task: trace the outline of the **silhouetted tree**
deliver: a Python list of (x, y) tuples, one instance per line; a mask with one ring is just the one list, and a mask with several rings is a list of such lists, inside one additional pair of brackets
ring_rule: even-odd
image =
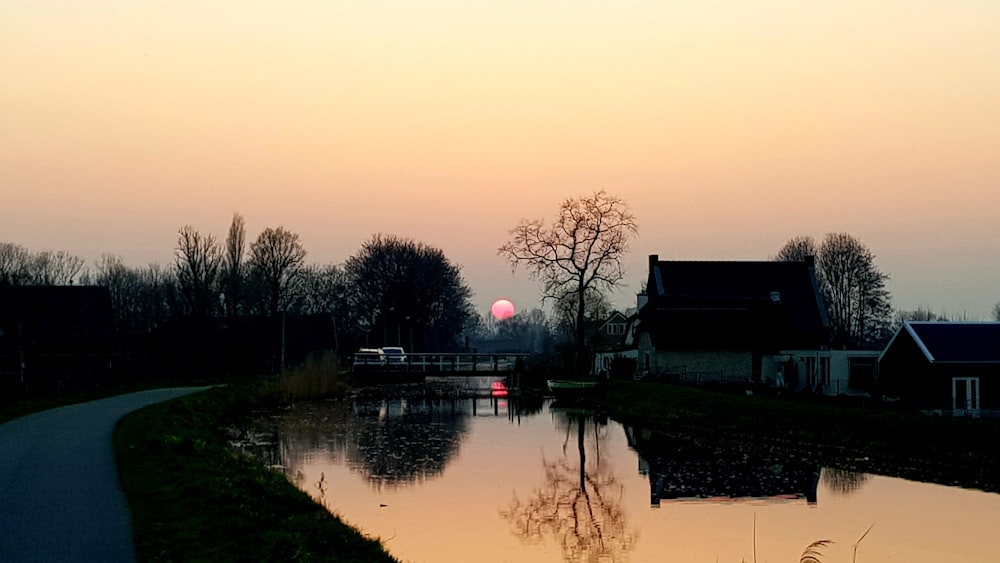
[(552, 300), (558, 303), (569, 296), (575, 303), (576, 332), (575, 341), (577, 350), (575, 370), (580, 373), (587, 369), (584, 325), (588, 298), (594, 291), (599, 292), (613, 288), (624, 276), (622, 261), (628, 249), (628, 242), (638, 231), (636, 220), (624, 201), (602, 190), (590, 196), (566, 199), (561, 205), (557, 217), (550, 227), (541, 220), (522, 220), (510, 233), (511, 239), (498, 249), (498, 254), (505, 257), (513, 268), (524, 264), (532, 276), (543, 281), (543, 300)]
[(73, 283), (83, 270), (84, 261), (80, 258), (65, 251), (42, 251), (34, 254), (19, 244), (5, 242), (0, 244), (0, 283), (6, 283), (12, 285), (68, 285)]
[(42, 251), (32, 257), (30, 267), (32, 282), (37, 285), (71, 285), (83, 269), (84, 260), (65, 251)]
[(225, 297), (224, 304), (227, 316), (238, 316), (243, 294), (243, 279), (245, 275), (244, 267), (245, 241), (245, 225), (243, 217), (238, 213), (234, 213), (225, 244), (225, 250), (222, 267), (222, 279)]
[(283, 227), (265, 229), (250, 247), (250, 256), (248, 264), (252, 271), (254, 279), (259, 283), (266, 313), (273, 316), (286, 309), (290, 302), (296, 297), (301, 285), (301, 276), (306, 254), (299, 241), (299, 236), (290, 232)]
[(193, 316), (203, 319), (212, 315), (217, 305), (219, 273), (222, 260), (222, 252), (213, 235), (203, 235), (190, 226), (185, 226), (180, 229), (174, 255), (177, 279), (184, 298)]
[(898, 316), (900, 323), (905, 322), (924, 322), (931, 321), (946, 320), (941, 317), (928, 308), (918, 307), (917, 309), (910, 311), (899, 311)]
[(781, 248), (775, 258), (776, 261), (787, 262), (799, 262), (804, 261), (810, 256), (814, 257), (818, 255), (818, 248), (813, 238), (809, 236), (799, 236), (791, 239)]
[(995, 304), (992, 312), (993, 318), (996, 321), (1000, 321), (1000, 302), (996, 303), (998, 304)]
[(472, 293), (462, 276), (460, 268), (450, 262), (441, 250), (424, 244), (392, 236), (375, 235), (355, 254), (346, 261), (344, 266), (351, 304), (357, 323), (362, 330), (370, 332), (370, 336), (386, 345), (399, 345), (416, 350), (444, 351), (453, 349), (458, 345), (457, 338), (463, 331), (473, 312), (470, 300)]
[(131, 268), (125, 265), (120, 257), (112, 255), (105, 255), (97, 262), (94, 274), (87, 274), (81, 282), (108, 287), (111, 295), (112, 307), (119, 333), (130, 336), (147, 334), (174, 315), (179, 307), (179, 298), (175, 278), (157, 264), (152, 264), (145, 268)]
[(12, 285), (23, 285), (29, 283), (31, 255), (29, 251), (24, 247), (16, 243), (4, 242), (0, 244), (0, 282)]
[(876, 268), (874, 254), (857, 239), (846, 233), (831, 233), (826, 236), (819, 249), (817, 260), (832, 328), (834, 343), (864, 348), (876, 347), (882, 344), (892, 319), (891, 297), (885, 286), (888, 276)]
[(831, 326), (832, 340), (835, 345), (862, 348), (874, 348), (880, 346), (888, 336), (893, 326), (893, 312), (890, 295), (885, 285), (890, 276), (878, 270), (873, 253), (857, 239), (846, 233), (828, 233), (817, 249), (811, 237), (797, 237), (790, 240), (779, 252), (775, 259), (783, 261), (803, 260), (808, 256), (816, 255), (816, 275)]

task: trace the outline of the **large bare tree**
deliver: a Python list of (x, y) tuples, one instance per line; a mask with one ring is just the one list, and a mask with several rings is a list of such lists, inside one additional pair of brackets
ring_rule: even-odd
[(295, 296), (301, 285), (302, 274), (306, 253), (299, 240), (299, 236), (282, 227), (265, 229), (250, 247), (250, 254), (248, 264), (261, 284), (267, 313), (273, 316), (284, 310)]
[(213, 235), (203, 235), (191, 226), (185, 226), (180, 229), (174, 257), (178, 282), (183, 295), (193, 315), (197, 317), (209, 317), (217, 306), (216, 299), (218, 292), (218, 281), (222, 257), (222, 251)]
[(856, 238), (847, 233), (828, 233), (818, 247), (811, 237), (794, 237), (779, 252), (776, 259), (782, 261), (798, 261), (812, 255), (816, 256), (816, 273), (830, 323), (834, 345), (858, 348), (874, 348), (880, 346), (890, 330), (893, 319), (891, 297), (885, 286), (889, 277), (877, 268), (873, 253)]
[(568, 298), (575, 304), (575, 318), (576, 370), (579, 374), (586, 369), (585, 324), (588, 296), (593, 292), (601, 293), (614, 287), (624, 276), (622, 261), (627, 252), (630, 239), (638, 233), (637, 221), (624, 200), (602, 190), (589, 196), (565, 199), (560, 206), (557, 217), (550, 226), (540, 219), (531, 220), (523, 219), (510, 231), (511, 239), (498, 249), (498, 254), (505, 257), (514, 269), (523, 264), (532, 277), (543, 281), (543, 299), (559, 303)]

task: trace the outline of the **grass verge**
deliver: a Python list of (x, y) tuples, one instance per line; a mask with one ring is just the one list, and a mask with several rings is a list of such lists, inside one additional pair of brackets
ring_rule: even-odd
[(652, 429), (725, 444), (736, 452), (746, 448), (762, 449), (776, 456), (793, 456), (829, 467), (1000, 492), (1000, 451), (995, 447), (1000, 441), (1000, 421), (929, 416), (917, 413), (839, 405), (789, 398), (728, 394), (675, 385), (616, 381), (602, 395), (589, 399), (617, 420), (641, 425)]
[(122, 487), (131, 507), (138, 561), (307, 561), (362, 562), (395, 561), (377, 540), (363, 536), (287, 481), (284, 476), (231, 449), (220, 429), (224, 422), (252, 410), (273, 393), (273, 384), (218, 388), (142, 409), (123, 418), (116, 430), (114, 439)]

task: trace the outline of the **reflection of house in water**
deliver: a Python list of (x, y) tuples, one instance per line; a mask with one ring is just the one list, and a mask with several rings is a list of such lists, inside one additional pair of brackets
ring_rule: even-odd
[(629, 445), (639, 456), (639, 471), (649, 477), (651, 493), (651, 505), (658, 508), (661, 500), (742, 500), (747, 499), (773, 501), (805, 500), (808, 504), (816, 504), (820, 471), (818, 467), (799, 461), (779, 461), (745, 451), (731, 450), (712, 443), (703, 443), (691, 438), (683, 438), (625, 424), (626, 437)]

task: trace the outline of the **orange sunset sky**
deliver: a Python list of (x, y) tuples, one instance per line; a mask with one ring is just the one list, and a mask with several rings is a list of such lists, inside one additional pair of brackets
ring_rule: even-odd
[(244, 215), (250, 240), (266, 227), (284, 226), (300, 235), (312, 263), (341, 263), (375, 233), (395, 234), (436, 246), (461, 267), (483, 315), (495, 298), (508, 297), (522, 310), (538, 306), (540, 285), (511, 270), (495, 252), (520, 218), (553, 217), (560, 200), (604, 189), (627, 200), (641, 225), (627, 261), (628, 276), (615, 302), (629, 306), (646, 274), (647, 254), (667, 259), (768, 259), (792, 236), (848, 231), (872, 249), (899, 309), (926, 307), (953, 317), (986, 318), (1000, 294), (1000, 3), (995, 0), (691, 1), (490, 0), (416, 1), (0, 0), (0, 239), (36, 250), (67, 250), (92, 263), (104, 253), (121, 255), (129, 265), (170, 264), (179, 228), (187, 224), (223, 239), (234, 211)]

